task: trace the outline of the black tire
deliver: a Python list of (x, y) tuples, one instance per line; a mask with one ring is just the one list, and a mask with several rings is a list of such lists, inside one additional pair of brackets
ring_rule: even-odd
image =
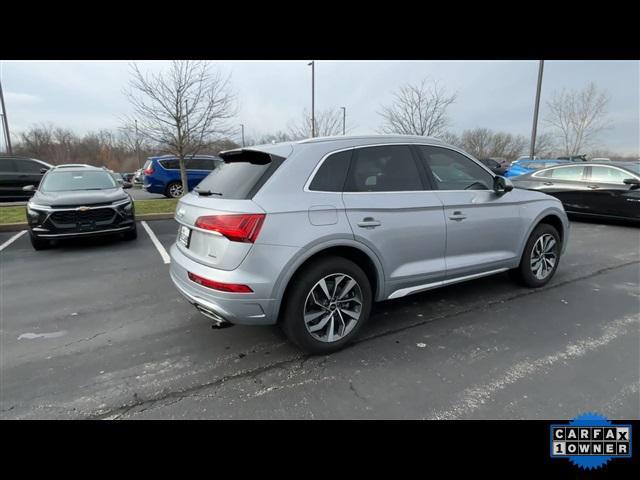
[(165, 190), (165, 195), (169, 198), (179, 198), (182, 196), (182, 192), (178, 195), (174, 192), (171, 191), (176, 187), (180, 187), (180, 191), (182, 191), (182, 184), (183, 183), (174, 181), (175, 182), (170, 182), (167, 186)]
[(49, 240), (42, 239), (38, 238), (32, 234), (31, 233), (29, 234), (31, 243), (34, 249), (38, 251), (50, 248), (51, 245)]
[[(369, 318), (372, 302), (372, 293), (368, 278), (361, 268), (353, 262), (343, 257), (325, 257), (310, 264), (292, 278), (283, 307), (283, 314), (281, 318), (281, 326), (286, 336), (303, 351), (313, 354), (327, 354), (341, 349), (351, 342), (362, 326)], [(336, 274), (343, 274), (347, 275), (357, 282), (362, 302), (359, 313), (359, 317), (351, 330), (338, 340), (330, 342), (326, 342), (316, 339), (307, 328), (304, 318), (305, 306), (308, 297), (315, 286), (324, 278)], [(341, 327), (336, 323), (338, 331)]]
[[(530, 236), (523, 252), (519, 266), (509, 272), (512, 278), (527, 287), (534, 288), (538, 288), (547, 284), (553, 277), (557, 269), (560, 258), (560, 252), (562, 247), (559, 233), (554, 227), (548, 224), (539, 224), (533, 231)], [(538, 278), (534, 273), (532, 266), (532, 252), (539, 239), (545, 235), (551, 235), (555, 241), (555, 262), (544, 278)]]
[(137, 239), (137, 228), (134, 223), (134, 227), (133, 229), (126, 232), (123, 235), (124, 240), (131, 241)]

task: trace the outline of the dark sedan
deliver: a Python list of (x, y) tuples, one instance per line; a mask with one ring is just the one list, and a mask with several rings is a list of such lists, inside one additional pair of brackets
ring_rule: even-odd
[(581, 162), (546, 168), (511, 179), (515, 187), (544, 192), (561, 200), (567, 213), (595, 217), (602, 217), (640, 221), (640, 162), (609, 162), (603, 163)]
[(62, 165), (50, 169), (44, 176), (37, 189), (33, 186), (25, 187), (25, 191), (36, 192), (26, 206), (31, 243), (36, 250), (47, 248), (50, 240), (86, 236), (114, 234), (124, 234), (125, 239), (135, 239), (137, 235), (133, 200), (123, 189), (109, 171), (96, 167), (77, 165)]

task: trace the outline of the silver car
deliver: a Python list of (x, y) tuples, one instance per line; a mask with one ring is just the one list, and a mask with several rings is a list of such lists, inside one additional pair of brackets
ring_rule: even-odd
[(349, 344), (368, 318), (373, 303), (507, 271), (529, 287), (540, 287), (552, 279), (568, 240), (569, 223), (559, 200), (538, 192), (514, 189), (510, 181), (493, 173), (470, 155), (435, 138), (379, 135), (333, 137), (252, 147), (222, 152), (223, 164), (180, 200), (175, 213), (179, 228), (177, 239), (171, 250), (171, 277), (177, 288), (201, 313), (220, 324), (281, 325), (288, 337), (303, 350), (313, 353), (328, 353)]

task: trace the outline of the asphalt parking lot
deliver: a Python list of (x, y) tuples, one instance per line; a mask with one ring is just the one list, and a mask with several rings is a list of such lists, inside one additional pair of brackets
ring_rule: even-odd
[[(225, 418), (546, 419), (571, 418), (584, 411), (596, 411), (617, 419), (640, 419), (640, 229), (634, 226), (573, 222), (570, 243), (555, 278), (542, 290), (530, 290), (513, 285), (506, 273), (375, 305), (371, 320), (353, 346), (330, 356), (306, 357), (288, 343), (277, 327), (234, 327), (217, 330), (179, 295), (169, 279), (167, 264), (143, 227), (136, 241), (70, 241), (49, 250), (34, 252), (26, 234), (5, 245), (16, 233), (0, 233), (0, 300), (1, 306), (0, 419), (71, 418), (140, 419)], [(177, 226), (172, 220), (148, 222), (148, 227), (166, 249), (174, 242)]]

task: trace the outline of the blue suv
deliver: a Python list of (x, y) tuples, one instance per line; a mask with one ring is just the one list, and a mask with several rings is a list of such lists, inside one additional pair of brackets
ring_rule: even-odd
[[(183, 192), (180, 174), (179, 161), (177, 157), (170, 155), (149, 157), (143, 168), (144, 179), (143, 180), (143, 187), (147, 192), (162, 194), (170, 198), (177, 198), (182, 196)], [(187, 171), (188, 185), (188, 190), (190, 191), (213, 170), (224, 161), (220, 158), (215, 156), (203, 155), (187, 158), (185, 167)]]
[(540, 169), (552, 166), (566, 163), (570, 163), (569, 160), (551, 159), (543, 159), (531, 160), (525, 159), (527, 160), (520, 160), (512, 163), (503, 176), (508, 177), (514, 177), (533, 172)]

